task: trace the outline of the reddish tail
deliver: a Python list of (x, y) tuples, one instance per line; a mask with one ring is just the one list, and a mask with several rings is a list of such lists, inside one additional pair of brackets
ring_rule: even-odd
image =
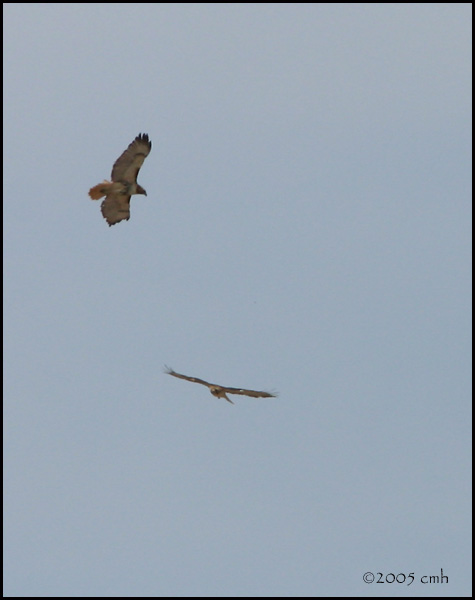
[(104, 182), (96, 185), (89, 190), (89, 196), (90, 196), (92, 200), (98, 200), (103, 197), (107, 195), (108, 191), (109, 182)]

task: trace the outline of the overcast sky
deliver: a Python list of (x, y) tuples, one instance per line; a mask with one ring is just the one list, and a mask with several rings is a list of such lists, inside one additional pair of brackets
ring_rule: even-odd
[[(4, 596), (470, 596), (471, 577), (470, 535), (471, 335), (471, 6), (467, 4), (31, 4), (4, 4), (4, 343), (5, 347), (4, 420)], [(130, 220), (109, 228), (86, 192), (108, 176), (114, 161), (140, 131), (149, 134), (153, 147), (138, 176), (148, 195), (132, 198)], [(276, 400), (234, 396), (235, 406), (211, 396), (207, 388), (163, 374), (164, 363), (182, 373), (225, 385), (280, 392)], [(449, 581), (424, 583), (424, 577), (442, 574)], [(367, 571), (386, 582), (364, 583)]]

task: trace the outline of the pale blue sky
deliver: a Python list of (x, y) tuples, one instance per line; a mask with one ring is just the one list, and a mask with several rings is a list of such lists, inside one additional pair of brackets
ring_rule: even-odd
[[(471, 462), (471, 8), (469, 4), (4, 4), (4, 367), (4, 596), (468, 596), (471, 592)], [(86, 191), (110, 174), (112, 163), (140, 131), (148, 133), (154, 146), (138, 177), (149, 195), (132, 199), (130, 221), (109, 228)], [(162, 374), (164, 363), (178, 371), (228, 385), (280, 391), (277, 399), (236, 398), (235, 406), (212, 397), (205, 388)], [(364, 572), (415, 573), (414, 584), (365, 584)], [(449, 583), (423, 584), (420, 577), (439, 574), (442, 567)]]

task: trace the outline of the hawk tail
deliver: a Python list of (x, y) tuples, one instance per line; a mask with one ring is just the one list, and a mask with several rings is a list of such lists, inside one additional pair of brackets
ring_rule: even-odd
[(108, 182), (106, 181), (104, 182), (96, 185), (89, 190), (89, 196), (90, 196), (92, 200), (98, 200), (103, 197), (107, 195), (109, 191), (109, 186), (112, 185)]

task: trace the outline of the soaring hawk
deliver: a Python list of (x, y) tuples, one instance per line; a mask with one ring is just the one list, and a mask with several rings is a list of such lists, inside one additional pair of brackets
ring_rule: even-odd
[(208, 387), (212, 395), (218, 398), (224, 398), (230, 403), (235, 404), (227, 397), (227, 393), (262, 398), (276, 397), (278, 395), (263, 391), (258, 391), (236, 388), (227, 387), (207, 382), (201, 379), (180, 374), (165, 366), (164, 372), (175, 377), (202, 384)]
[(135, 139), (114, 163), (112, 170), (110, 182), (106, 180), (90, 189), (89, 194), (92, 200), (97, 200), (105, 196), (105, 200), (101, 203), (101, 211), (109, 226), (130, 218), (130, 201), (131, 195), (138, 194), (147, 195), (145, 190), (137, 182), (137, 176), (145, 159), (150, 152), (152, 144), (147, 134), (139, 134)]

